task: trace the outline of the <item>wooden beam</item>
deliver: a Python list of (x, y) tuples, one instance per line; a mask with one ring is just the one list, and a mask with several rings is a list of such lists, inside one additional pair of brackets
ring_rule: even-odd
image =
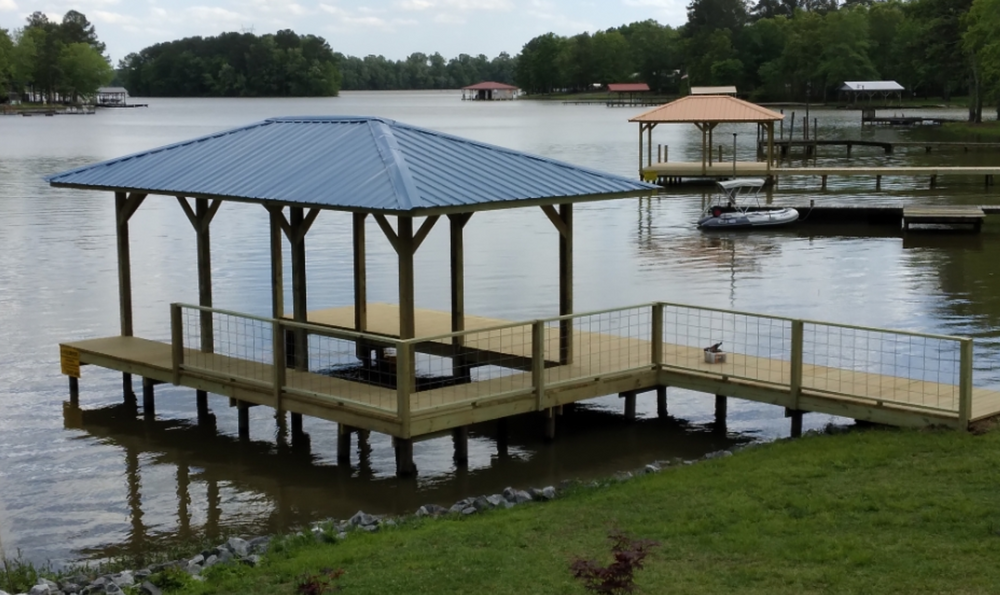
[(414, 248), (413, 221), (412, 217), (398, 216), (397, 221), (398, 234), (397, 239), (399, 308), (400, 306), (399, 335), (401, 339), (410, 339), (415, 337), (415, 308), (414, 285)]
[[(559, 314), (562, 316), (573, 313), (573, 203), (560, 204), (559, 212), (560, 218), (567, 231), (561, 235), (559, 243)], [(560, 363), (565, 365), (573, 361), (573, 327), (572, 320), (568, 319), (560, 321)]]
[(552, 205), (543, 205), (541, 208), (548, 218), (563, 237), (565, 237), (568, 231), (564, 221), (562, 220), (558, 211)]
[(289, 242), (295, 242), (294, 233), (290, 224), (283, 213), (283, 207), (279, 205), (265, 205), (265, 207), (275, 218), (278, 225), (285, 235)]
[(426, 218), (414, 236), (414, 244), (413, 248), (414, 252), (419, 249), (420, 245), (432, 229), (440, 216), (438, 215), (433, 215)]
[[(133, 193), (125, 199), (125, 206), (118, 214), (118, 223), (127, 223), (141, 205), (147, 195), (139, 193)], [(125, 196), (125, 193), (119, 193), (124, 196)]]
[(353, 261), (354, 293), (354, 322), (355, 330), (364, 332), (367, 328), (367, 287), (366, 264), (366, 238), (365, 221), (368, 214), (362, 213), (352, 213)]
[(312, 208), (305, 217), (300, 228), (299, 232), (302, 238), (306, 235), (315, 221), (321, 210), (317, 208)]
[(398, 254), (400, 250), (398, 236), (396, 232), (383, 214), (372, 214), (375, 220), (394, 249)]
[(186, 197), (182, 196), (177, 196), (176, 198), (192, 226), (196, 231), (199, 227), (198, 219), (195, 213), (192, 209)]

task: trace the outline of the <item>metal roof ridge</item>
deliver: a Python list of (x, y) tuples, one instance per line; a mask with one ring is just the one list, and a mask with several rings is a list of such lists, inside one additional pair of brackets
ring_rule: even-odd
[(115, 158), (90, 164), (44, 177), (44, 181), (51, 183), (59, 178), (102, 167), (106, 167), (148, 155), (153, 155), (211, 140), (243, 132), (251, 129), (269, 125), (271, 120), (264, 120), (236, 128), (220, 131), (199, 137), (141, 151)]
[(395, 137), (393, 130), (393, 125), (377, 118), (368, 119), (368, 125), (388, 176), (397, 198), (397, 208), (405, 211), (412, 210), (420, 200), (420, 195), (402, 150)]
[[(531, 153), (520, 151), (497, 145), (451, 134), (402, 122), (394, 121), (391, 126), (411, 130), (418, 133), (427, 134), (451, 141), (494, 151), (518, 158), (527, 158), (564, 169), (583, 172), (605, 178), (614, 178), (632, 183), (646, 184), (639, 181), (616, 174), (565, 162), (555, 159)], [(652, 187), (658, 186), (648, 185)]]

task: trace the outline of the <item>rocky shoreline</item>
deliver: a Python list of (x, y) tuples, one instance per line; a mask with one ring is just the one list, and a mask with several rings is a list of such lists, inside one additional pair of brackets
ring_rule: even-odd
[[(545, 502), (553, 500), (568, 489), (577, 488), (594, 489), (617, 482), (626, 481), (636, 476), (660, 472), (666, 469), (695, 464), (699, 461), (731, 456), (734, 450), (752, 447), (753, 443), (736, 449), (712, 452), (696, 460), (675, 459), (655, 461), (637, 470), (621, 472), (603, 481), (594, 481), (584, 484), (575, 480), (564, 481), (560, 485), (525, 489), (505, 488), (502, 493), (463, 498), (449, 507), (432, 504), (423, 505), (410, 515), (393, 516), (372, 514), (360, 511), (347, 520), (331, 519), (314, 523), (299, 534), (313, 535), (317, 542), (346, 540), (352, 531), (376, 532), (384, 528), (394, 527), (412, 518), (429, 518), (467, 516), (495, 509), (506, 509), (532, 502)], [(202, 571), (217, 565), (244, 564), (250, 566), (257, 566), (272, 544), (273, 536), (262, 536), (249, 539), (233, 537), (216, 547), (204, 550), (190, 558), (184, 558), (152, 565), (147, 568), (90, 576), (82, 572), (74, 572), (58, 581), (42, 579), (25, 594), (10, 594), (0, 589), (0, 595), (123, 595), (135, 593), (146, 595), (162, 595), (163, 590), (150, 580), (155, 575), (169, 570), (185, 572), (195, 580), (203, 580)]]

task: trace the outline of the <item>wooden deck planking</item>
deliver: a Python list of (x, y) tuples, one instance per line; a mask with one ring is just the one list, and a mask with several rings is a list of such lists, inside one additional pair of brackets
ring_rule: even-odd
[[(652, 344), (645, 340), (577, 329), (573, 330), (574, 361), (568, 365), (549, 365), (544, 371), (545, 396), (542, 407), (598, 396), (601, 378), (632, 374), (645, 379), (627, 386), (633, 389), (653, 387), (656, 376), (651, 360)], [(957, 415), (958, 386), (822, 366), (803, 364), (802, 388), (814, 396), (846, 403), (860, 402), (875, 406), (930, 407), (946, 410), (933, 415)], [(433, 421), (435, 410), (448, 411), (464, 408), (481, 410), (483, 420), (508, 414), (494, 402), (497, 395), (523, 403), (520, 409), (532, 410), (535, 398), (529, 372), (506, 370), (496, 376), (496, 369), (478, 368), (472, 371), (474, 381), (411, 394), (411, 411), (415, 420), (431, 419), (421, 427), (432, 428), (442, 425)], [(674, 371), (702, 374), (722, 380), (742, 378), (773, 392), (788, 394), (791, 374), (791, 362), (778, 358), (767, 358), (728, 352), (726, 363), (706, 364), (702, 347), (663, 344), (663, 364)], [(133, 337), (111, 337), (66, 343), (81, 352), (81, 361), (170, 381), (172, 377), (170, 344)], [(363, 417), (369, 409), (380, 411), (383, 417), (396, 415), (397, 390), (302, 371), (286, 370), (286, 386), (292, 390), (309, 391), (316, 406), (348, 409)], [(258, 393), (250, 402), (274, 406), (272, 365), (186, 349), (186, 364), (211, 371), (218, 382), (240, 384), (240, 376), (256, 380), (260, 385), (241, 387), (245, 394)], [(518, 358), (531, 357), (531, 323), (525, 323), (498, 331), (488, 331), (482, 340), (490, 352), (508, 349)], [(398, 328), (398, 306), (378, 303), (370, 312), (369, 328), (390, 338)], [(449, 314), (421, 309), (416, 312), (417, 327), (424, 335), (444, 335), (451, 326)], [(978, 388), (973, 391), (973, 420), (1000, 414), (1000, 392)], [(310, 320), (336, 326), (353, 325), (353, 307), (310, 312)], [(545, 327), (546, 360), (558, 359), (558, 327)], [(505, 320), (467, 316), (473, 321), (467, 328), (485, 328), (510, 324)], [(648, 334), (648, 327), (634, 331)]]

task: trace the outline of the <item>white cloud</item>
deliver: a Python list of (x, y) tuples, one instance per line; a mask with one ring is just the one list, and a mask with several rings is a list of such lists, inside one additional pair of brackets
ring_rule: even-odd
[(0, 12), (7, 11), (14, 11), (18, 10), (18, 6), (14, 0), (0, 0)]
[(452, 25), (459, 25), (464, 24), (467, 22), (465, 18), (452, 13), (439, 13), (432, 20), (436, 23)]
[(509, 0), (398, 0), (395, 5), (402, 10), (409, 11), (421, 11), (435, 9), (445, 11), (459, 11), (464, 12), (483, 11), (488, 12), (513, 10), (513, 3)]
[(132, 16), (119, 13), (101, 10), (93, 11), (90, 17), (96, 23), (103, 23), (115, 25), (138, 25), (142, 23), (142, 19)]
[(375, 10), (361, 10), (353, 11), (329, 4), (320, 4), (318, 9), (336, 18), (336, 22), (331, 29), (338, 31), (353, 30), (359, 28), (377, 29), (393, 33), (398, 27), (417, 25), (417, 21), (410, 19), (386, 19), (375, 15)]

